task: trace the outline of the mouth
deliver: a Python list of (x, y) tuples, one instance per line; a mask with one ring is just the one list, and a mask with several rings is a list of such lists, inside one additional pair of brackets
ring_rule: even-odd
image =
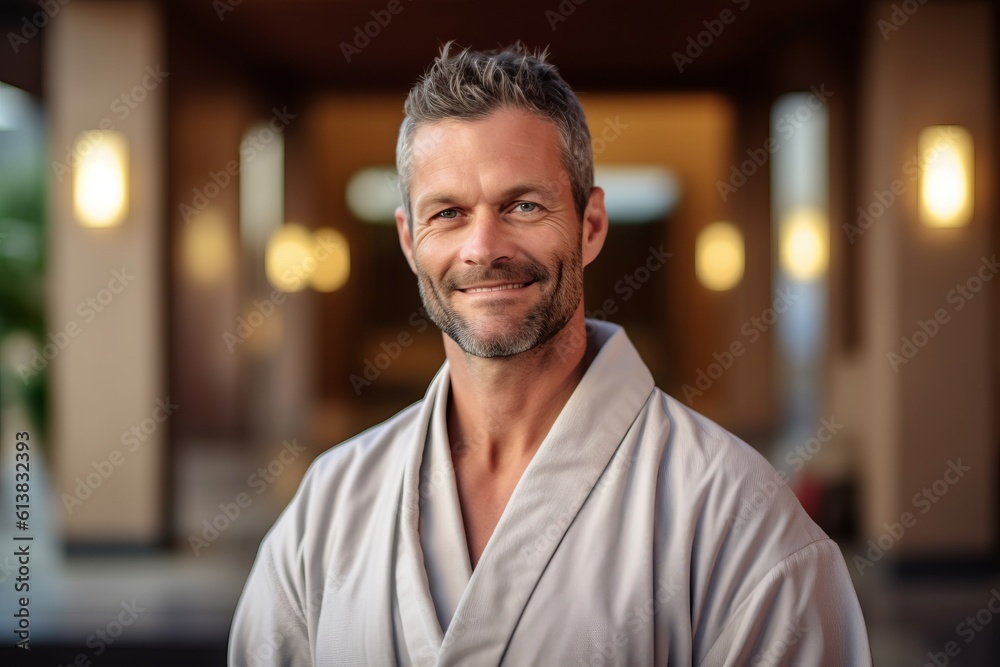
[(514, 283), (506, 283), (490, 285), (475, 286), (464, 288), (460, 288), (459, 291), (469, 294), (480, 293), (500, 292), (510, 290), (518, 289), (526, 287), (534, 283), (534, 281)]

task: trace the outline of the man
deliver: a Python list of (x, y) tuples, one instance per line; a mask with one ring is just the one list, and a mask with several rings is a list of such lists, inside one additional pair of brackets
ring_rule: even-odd
[(655, 388), (651, 375), (620, 326), (584, 319), (582, 271), (602, 249), (608, 226), (601, 188), (594, 187), (590, 135), (578, 99), (542, 55), (519, 48), (495, 53), (454, 52), (448, 45), (408, 96), (396, 152), (404, 205), (396, 213), (400, 242), (429, 315), (442, 331), (447, 358), (421, 401), (316, 459), (295, 497), (263, 542), (233, 621), (229, 660), (235, 665), (870, 665), (865, 624), (838, 546), (810, 520), (767, 462), (747, 445)]

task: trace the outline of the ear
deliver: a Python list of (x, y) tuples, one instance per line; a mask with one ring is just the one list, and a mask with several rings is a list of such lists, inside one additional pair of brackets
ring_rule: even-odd
[(591, 191), (587, 206), (584, 212), (582, 228), (582, 257), (584, 266), (589, 265), (599, 254), (602, 248), (608, 232), (608, 219), (604, 201), (604, 190), (599, 187), (593, 187)]
[(412, 252), (412, 238), (404, 209), (398, 206), (395, 212), (395, 220), (401, 248), (406, 259), (413, 273), (416, 274), (416, 270)]

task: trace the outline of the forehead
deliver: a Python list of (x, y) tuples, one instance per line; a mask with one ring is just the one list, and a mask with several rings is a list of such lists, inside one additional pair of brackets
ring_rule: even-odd
[(520, 110), (499, 110), (479, 120), (447, 119), (422, 125), (415, 131), (412, 146), (411, 190), (415, 196), (420, 189), (444, 185), (451, 181), (467, 181), (474, 178), (482, 185), (504, 180), (529, 178), (556, 181), (564, 180), (560, 135), (554, 123), (531, 113)]

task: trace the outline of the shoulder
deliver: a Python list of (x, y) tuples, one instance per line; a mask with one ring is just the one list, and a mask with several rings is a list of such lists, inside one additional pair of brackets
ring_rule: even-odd
[(423, 400), (411, 405), (390, 418), (327, 450), (316, 458), (307, 471), (292, 504), (310, 504), (314, 500), (321, 500), (320, 505), (328, 504), (327, 501), (352, 505), (363, 505), (367, 496), (381, 487), (380, 481), (404, 458), (402, 452), (412, 440), (410, 436), (417, 437), (415, 430)]
[(863, 617), (844, 558), (837, 544), (808, 516), (787, 484), (789, 476), (775, 468), (752, 447), (710, 420), (663, 394), (656, 398), (669, 430), (662, 458), (667, 490), (660, 517), (675, 524), (666, 535), (682, 552), (678, 555), (689, 577), (689, 613), (694, 642), (694, 664), (758, 664), (785, 656), (792, 664), (818, 664), (821, 655), (831, 664), (871, 665)]
[(645, 412), (645, 419), (660, 432), (661, 472), (704, 488), (725, 487), (731, 491), (752, 492), (771, 481), (787, 481), (787, 475), (778, 471), (754, 448), (715, 422), (683, 404), (656, 387), (650, 395)]
[(381, 494), (392, 493), (393, 485), (388, 483), (401, 468), (404, 448), (414, 441), (422, 401), (418, 401), (384, 422), (374, 426), (322, 453), (309, 466), (294, 496), (265, 537), (262, 547), (285, 559), (297, 559), (302, 554), (305, 544), (313, 554), (328, 551), (340, 536), (350, 535), (351, 527), (368, 522)]
[(720, 569), (736, 567), (742, 569), (745, 584), (760, 580), (781, 562), (798, 552), (800, 557), (818, 552), (815, 548), (804, 549), (813, 543), (830, 540), (807, 514), (788, 485), (788, 474), (775, 469), (758, 451), (722, 427), (656, 388), (650, 398), (649, 413), (662, 427), (659, 467), (662, 492), (660, 511), (676, 525), (689, 546), (693, 563), (703, 566), (710, 562), (714, 566), (701, 572), (707, 578), (717, 577)]
[(372, 551), (364, 546), (376, 532), (373, 528), (393, 525), (390, 516), (398, 497), (399, 485), (393, 481), (402, 477), (403, 450), (417, 439), (423, 400), (419, 401), (387, 420), (326, 451), (313, 461), (293, 497), (263, 539), (237, 612), (242, 642), (259, 627), (280, 626), (279, 634), (303, 642), (298, 650), (309, 651), (307, 639), (302, 636), (306, 626), (314, 633), (323, 596), (341, 581), (341, 575)]

